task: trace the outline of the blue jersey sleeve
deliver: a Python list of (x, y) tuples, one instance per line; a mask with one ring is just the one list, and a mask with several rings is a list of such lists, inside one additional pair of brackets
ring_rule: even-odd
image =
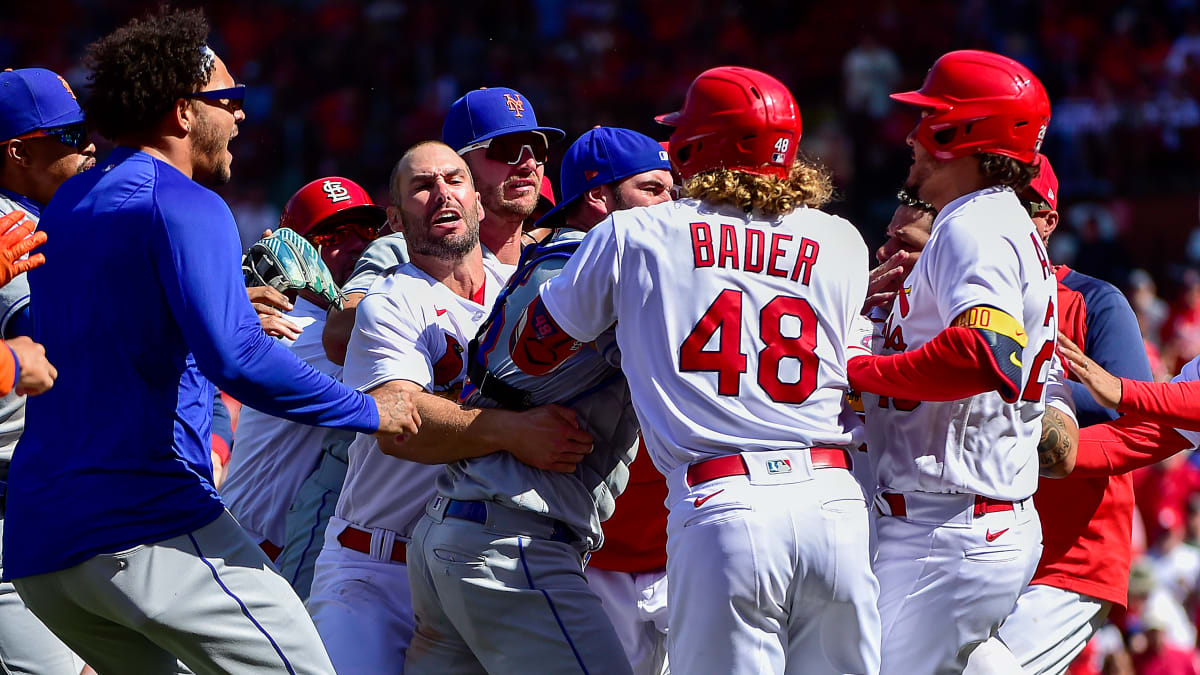
[(370, 434), (378, 430), (379, 418), (373, 399), (347, 387), (309, 366), (264, 332), (250, 304), (240, 277), (239, 242), (234, 218), (224, 201), (211, 191), (175, 190), (161, 185), (155, 201), (156, 217), (151, 239), (155, 267), (169, 305), (202, 374), (239, 401), (265, 413), (309, 425), (342, 428)]
[[(1116, 376), (1143, 381), (1152, 381), (1152, 375), (1137, 320), (1126, 298), (1112, 285), (1074, 272), (1063, 282), (1072, 287), (1071, 276), (1084, 277), (1076, 288), (1083, 296), (1085, 303), (1085, 319), (1087, 327), (1085, 353), (1105, 369)], [(1081, 382), (1069, 381), (1076, 405), (1080, 427), (1109, 421), (1117, 417), (1117, 413), (1099, 405)]]

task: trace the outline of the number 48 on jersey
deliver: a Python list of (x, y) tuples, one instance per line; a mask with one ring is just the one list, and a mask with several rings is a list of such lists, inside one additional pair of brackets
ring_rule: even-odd
[[(818, 319), (809, 301), (799, 297), (777, 296), (759, 311), (757, 316), (758, 342), (764, 346), (758, 352), (757, 384), (776, 402), (797, 404), (803, 402), (816, 390), (819, 359), (815, 353)], [(724, 396), (738, 396), (742, 385), (741, 379), (748, 369), (748, 359), (742, 345), (743, 311), (754, 312), (752, 307), (743, 307), (743, 292), (726, 288), (716, 298), (680, 346), (679, 369), (683, 372), (717, 372), (717, 393)], [(799, 380), (791, 383), (783, 382), (779, 375), (780, 362), (787, 357), (799, 360)], [(800, 325), (799, 336), (785, 337), (780, 327), (785, 317), (795, 317)], [(720, 333), (715, 350), (704, 350), (718, 331)]]

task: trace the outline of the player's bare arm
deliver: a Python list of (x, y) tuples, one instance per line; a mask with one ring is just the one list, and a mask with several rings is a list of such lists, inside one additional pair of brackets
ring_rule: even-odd
[(322, 345), (329, 360), (338, 365), (344, 365), (350, 337), (354, 327), (357, 306), (365, 296), (365, 293), (350, 293), (345, 296), (342, 309), (332, 308), (328, 315), (322, 335)]
[(422, 422), (417, 406), (410, 391), (396, 387), (389, 387), (385, 385), (371, 390), (368, 394), (375, 400), (379, 417), (379, 428), (376, 434), (381, 443), (386, 439), (393, 440), (399, 437), (410, 437), (417, 434)]
[(592, 448), (592, 437), (579, 427), (573, 410), (555, 405), (543, 406), (520, 412), (497, 409), (474, 408), (462, 405), (426, 391), (418, 384), (405, 380), (396, 380), (384, 384), (371, 391), (372, 395), (382, 390), (403, 392), (412, 398), (421, 420), (421, 433), (409, 438), (379, 437), (380, 448), (386, 454), (425, 464), (442, 464), (485, 455), (500, 450), (508, 451), (525, 463), (544, 470), (570, 472)]
[(1070, 474), (1074, 468), (1078, 446), (1079, 430), (1074, 420), (1056, 408), (1047, 406), (1042, 419), (1042, 431), (1038, 446), (1038, 456), (1041, 476), (1049, 478), (1063, 478)]
[(1081, 348), (1060, 332), (1058, 339), (1058, 350), (1067, 363), (1072, 374), (1085, 385), (1097, 403), (1107, 408), (1116, 409), (1121, 402), (1122, 394), (1122, 379), (1111, 374), (1092, 359), (1086, 356)]

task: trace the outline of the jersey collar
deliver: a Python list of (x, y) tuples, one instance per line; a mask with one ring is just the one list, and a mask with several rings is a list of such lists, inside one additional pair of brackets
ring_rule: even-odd
[(44, 206), (28, 197), (2, 188), (0, 188), (0, 195), (7, 198), (20, 206), (25, 213), (36, 219), (40, 219), (40, 213)]

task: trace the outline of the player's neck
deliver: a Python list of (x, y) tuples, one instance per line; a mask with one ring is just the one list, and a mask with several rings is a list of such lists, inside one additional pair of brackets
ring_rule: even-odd
[(420, 254), (411, 254), (411, 261), (414, 265), (461, 297), (472, 298), (483, 285), (486, 278), (482, 260), (481, 248), (477, 246), (460, 259), (449, 260), (439, 257)]
[(480, 242), (492, 252), (500, 262), (511, 265), (515, 265), (519, 262), (521, 250), (521, 236), (524, 219), (516, 219), (511, 213), (505, 218), (486, 210), (485, 217), (480, 224)]

